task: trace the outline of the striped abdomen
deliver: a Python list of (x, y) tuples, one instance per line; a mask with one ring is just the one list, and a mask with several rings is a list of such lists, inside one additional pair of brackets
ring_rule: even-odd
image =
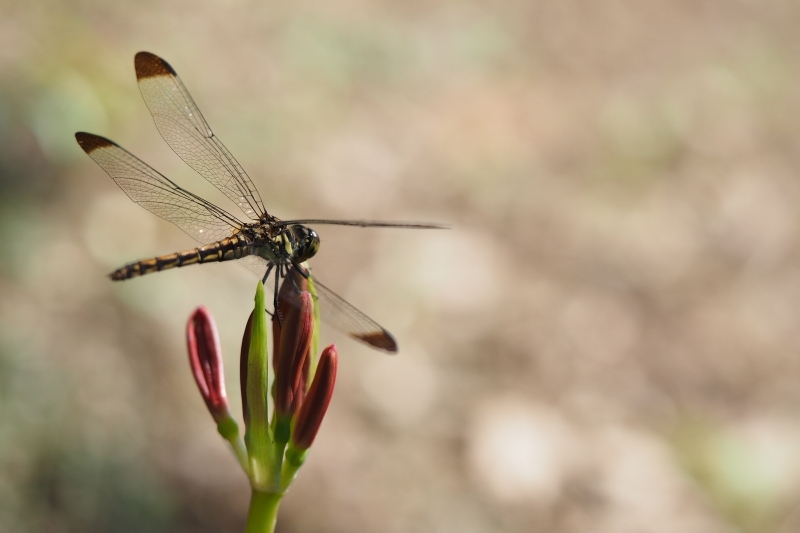
[(234, 236), (206, 246), (129, 263), (108, 275), (113, 281), (124, 280), (168, 269), (202, 263), (224, 261), (238, 259), (252, 253), (250, 244), (243, 239)]

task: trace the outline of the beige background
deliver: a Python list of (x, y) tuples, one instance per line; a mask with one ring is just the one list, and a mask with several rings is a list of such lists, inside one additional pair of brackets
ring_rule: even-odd
[(800, 195), (800, 5), (786, 0), (603, 2), (560, 0), (504, 2), (134, 2), (6, 0), (0, 4), (0, 530), (4, 532), (242, 531), (249, 487), (217, 434), (191, 379), (184, 349), (184, 322), (195, 305), (206, 304), (217, 317), (226, 354), (229, 392), (238, 412), (237, 348), (256, 284), (245, 268), (230, 264), (190, 267), (114, 285), (103, 276), (123, 262), (195, 246), (187, 235), (133, 204), (77, 146), (72, 134), (80, 129), (110, 137), (191, 190), (233, 210), (223, 197), (179, 160), (160, 138), (135, 86), (132, 55), (143, 49), (162, 55), (177, 69), (215, 131), (255, 180), (270, 212), (278, 216), (441, 221), (454, 226), (449, 233), (319, 227), (323, 249), (311, 263), (321, 280), (394, 332), (402, 348), (399, 357), (382, 356), (325, 328), (325, 340), (338, 343), (341, 359), (337, 392), (308, 463), (285, 501), (278, 525), (281, 532), (791, 532), (800, 530), (800, 235), (797, 230)]

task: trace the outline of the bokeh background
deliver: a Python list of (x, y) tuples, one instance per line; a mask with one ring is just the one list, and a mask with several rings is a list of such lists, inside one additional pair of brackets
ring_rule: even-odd
[(402, 347), (399, 357), (382, 356), (326, 328), (323, 335), (341, 351), (338, 389), (307, 464), (284, 503), (277, 528), (282, 532), (800, 532), (800, 32), (800, 4), (788, 0), (417, 2), (328, 2), (5, 0), (0, 5), (0, 532), (242, 531), (249, 487), (218, 435), (190, 376), (184, 345), (184, 323), (195, 305), (206, 304), (218, 319), (226, 356), (228, 389), (238, 413), (237, 353), (256, 283), (249, 271), (232, 263), (185, 268), (114, 285), (104, 275), (127, 261), (195, 246), (187, 235), (133, 204), (77, 146), (72, 135), (81, 129), (110, 137), (188, 188), (232, 210), (225, 198), (191, 171), (160, 139), (136, 86), (132, 58), (141, 49), (163, 55), (178, 70), (211, 125), (253, 178), (276, 216), (435, 221), (452, 224), (451, 232), (318, 227), (324, 245), (312, 265), (317, 276), (394, 333)]

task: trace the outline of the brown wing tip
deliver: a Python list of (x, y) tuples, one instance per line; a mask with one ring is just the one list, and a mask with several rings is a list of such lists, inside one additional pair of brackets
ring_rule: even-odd
[(77, 141), (80, 146), (87, 154), (91, 154), (94, 150), (110, 146), (115, 146), (115, 143), (103, 137), (89, 133), (83, 132), (77, 132), (75, 135)]
[(178, 76), (175, 71), (166, 61), (151, 53), (142, 51), (136, 54), (135, 59), (135, 69), (138, 81), (147, 78), (162, 76)]
[(382, 331), (369, 333), (361, 335), (355, 335), (356, 338), (374, 347), (392, 354), (397, 353), (398, 349), (398, 346), (395, 340), (390, 333), (383, 329)]

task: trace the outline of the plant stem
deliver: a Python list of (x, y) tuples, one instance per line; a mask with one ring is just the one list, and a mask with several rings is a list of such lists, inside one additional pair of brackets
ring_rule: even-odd
[(274, 533), (279, 505), (282, 495), (278, 493), (264, 492), (254, 489), (252, 493), (245, 531), (245, 533)]
[(291, 420), (290, 416), (280, 414), (276, 413), (274, 420), (275, 424), (274, 429), (274, 435), (275, 439), (274, 446), (275, 455), (274, 460), (274, 490), (279, 491), (283, 491), (282, 482), (282, 470), (285, 450), (290, 437), (291, 427)]
[(304, 463), (309, 450), (302, 450), (295, 448), (290, 442), (286, 452), (286, 458), (283, 464), (281, 475), (281, 481), (280, 490), (284, 493), (287, 491), (289, 486), (296, 477), (299, 470)]
[(241, 438), (237, 437), (229, 441), (232, 450), (238, 462), (245, 472), (249, 476), (250, 469), (248, 453), (244, 443)]

